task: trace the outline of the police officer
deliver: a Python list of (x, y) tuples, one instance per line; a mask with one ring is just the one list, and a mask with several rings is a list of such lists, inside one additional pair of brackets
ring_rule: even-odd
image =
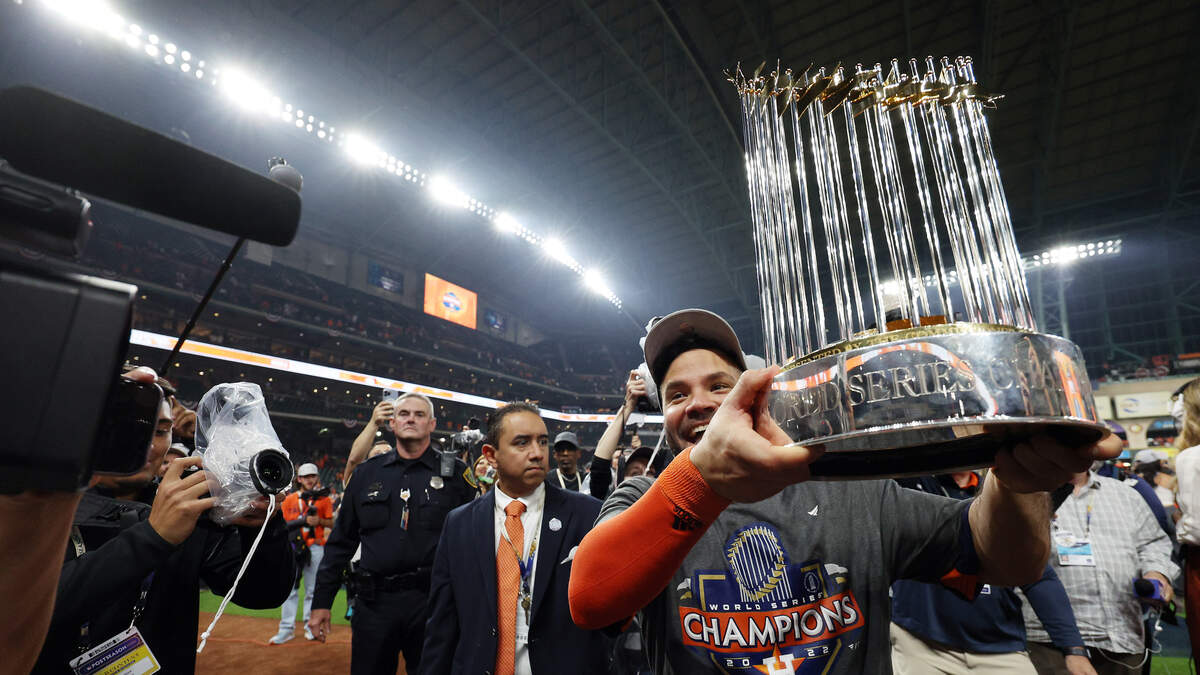
[(476, 494), (474, 477), (464, 462), (431, 448), (431, 434), (436, 425), (432, 402), (423, 395), (408, 392), (393, 403), (383, 402), (376, 407), (372, 419), (389, 417), (397, 440), (396, 452), (359, 466), (343, 497), (342, 505), (319, 570), (309, 625), (316, 639), (324, 641), (331, 629), (331, 606), (341, 580), (341, 572), (361, 542), (362, 550), (356, 602), (352, 622), (352, 675), (396, 673), (399, 651), (403, 651), (407, 672), (417, 672), (429, 609), (427, 603), (431, 568), (445, 517), (450, 510), (472, 500)]

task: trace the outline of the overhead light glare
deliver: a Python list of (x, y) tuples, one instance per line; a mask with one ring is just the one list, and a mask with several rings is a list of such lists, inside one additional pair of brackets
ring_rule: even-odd
[(569, 267), (575, 267), (579, 265), (567, 250), (565, 244), (559, 239), (555, 237), (551, 237), (544, 240), (542, 244), (544, 251), (552, 258)]
[[(236, 105), (248, 111), (255, 112), (266, 112), (273, 97), (267, 89), (256, 80), (240, 70), (232, 68), (227, 70), (221, 80), (221, 87), (223, 94)], [(197, 77), (200, 77), (200, 71), (197, 71)]]
[(470, 197), (464, 192), (456, 187), (454, 183), (444, 176), (434, 176), (429, 182), (429, 187), (431, 195), (435, 200), (441, 203), (462, 208), (467, 208)]
[[(124, 19), (116, 13), (109, 4), (103, 0), (43, 0), (43, 4), (49, 9), (59, 14), (61, 18), (80, 26), (100, 31), (120, 31), (124, 25)], [(128, 30), (135, 35), (140, 35), (141, 29), (135, 25), (130, 25)]]
[(525, 228), (512, 216), (506, 212), (502, 212), (493, 217), (493, 223), (497, 230), (507, 233), (519, 233)]
[(373, 143), (363, 136), (357, 133), (346, 134), (345, 142), (343, 148), (353, 161), (364, 166), (379, 164), (381, 160), (386, 158), (386, 153)]
[(1084, 258), (1100, 257), (1116, 255), (1120, 253), (1121, 245), (1121, 238), (1101, 241), (1060, 246), (1053, 249), (1036, 254), (1023, 260), (1023, 265), (1028, 268), (1038, 268), (1053, 265), (1067, 265)]
[(607, 298), (613, 295), (606, 282), (602, 274), (598, 270), (592, 269), (587, 269), (583, 275), (583, 279), (586, 286), (595, 293)]
[(1051, 250), (1050, 255), (1051, 259), (1058, 264), (1068, 264), (1078, 258), (1077, 251), (1074, 247), (1060, 247), (1055, 249)]

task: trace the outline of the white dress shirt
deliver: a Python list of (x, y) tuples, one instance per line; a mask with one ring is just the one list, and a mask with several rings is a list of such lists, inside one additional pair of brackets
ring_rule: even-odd
[(1200, 546), (1200, 445), (1183, 450), (1176, 458), (1175, 463), (1177, 482), (1177, 503), (1181, 512), (1181, 517), (1177, 524), (1177, 538), (1182, 542), (1192, 546)]
[[(524, 533), (524, 540), (522, 544), (522, 559), (527, 560), (530, 554), (530, 547), (540, 531), (541, 522), (545, 499), (545, 484), (539, 484), (532, 494), (518, 499), (527, 506), (520, 518)], [(516, 620), (515, 675), (532, 675), (529, 657), (528, 643), (529, 627), (527, 623), (524, 609), (520, 606), (520, 593), (517, 599)], [(510, 546), (505, 535), (506, 507), (514, 500), (497, 485), (495, 489), (494, 526), (495, 552), (501, 545)], [(531, 593), (534, 586), (538, 557), (535, 552), (532, 569), (529, 576), (528, 583)]]

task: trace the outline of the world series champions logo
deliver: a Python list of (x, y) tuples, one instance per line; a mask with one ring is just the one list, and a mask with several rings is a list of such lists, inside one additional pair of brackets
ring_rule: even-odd
[[(840, 653), (861, 638), (865, 619), (850, 588), (845, 568), (815, 560), (793, 564), (776, 529), (767, 523), (755, 522), (740, 529), (729, 538), (724, 547), (726, 568), (722, 570), (698, 570), (681, 584), (679, 615), (683, 644), (705, 650), (714, 663), (727, 672), (780, 674), (785, 673), (822, 673), (837, 660)], [(694, 606), (681, 606), (690, 599)]]

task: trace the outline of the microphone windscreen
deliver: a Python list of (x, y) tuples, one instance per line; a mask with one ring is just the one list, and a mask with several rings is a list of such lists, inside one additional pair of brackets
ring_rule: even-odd
[(192, 147), (181, 142), (67, 98), (31, 87), (13, 87), (0, 91), (0, 154), (19, 171), (90, 195), (199, 226), (272, 245), (285, 246), (293, 240), (299, 225), (301, 201), (296, 189)]
[(299, 171), (291, 165), (285, 163), (273, 164), (269, 169), (269, 177), (276, 182), (286, 186), (299, 193), (301, 191), (303, 183), (303, 178)]
[(1139, 578), (1134, 581), (1134, 588), (1135, 594), (1139, 597), (1152, 597), (1155, 595), (1156, 591), (1154, 584), (1150, 581), (1143, 578)]

